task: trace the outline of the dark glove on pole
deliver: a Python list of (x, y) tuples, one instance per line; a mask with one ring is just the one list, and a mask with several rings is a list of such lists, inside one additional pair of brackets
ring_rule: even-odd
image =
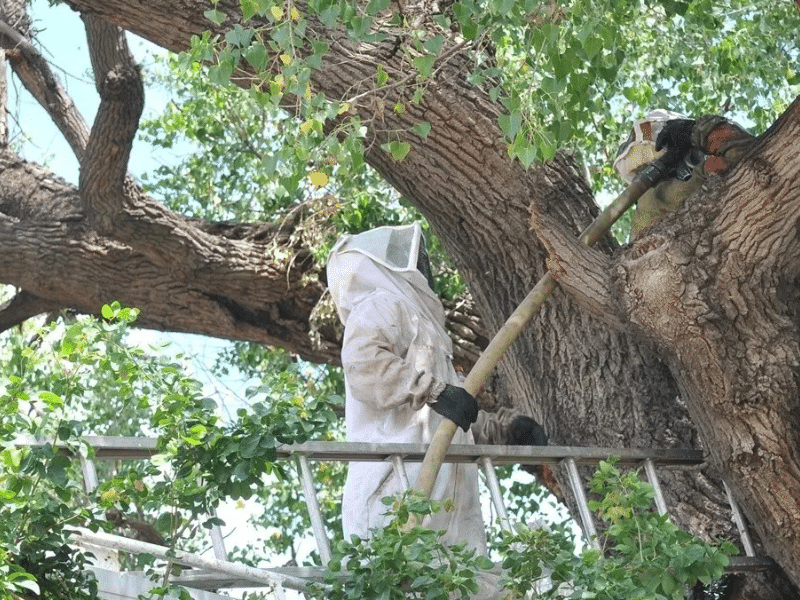
[(469, 430), (470, 425), (477, 420), (478, 412), (478, 404), (476, 399), (463, 388), (447, 384), (444, 389), (430, 405), (432, 409), (441, 415), (457, 424), (465, 431)]
[[(534, 419), (528, 416), (520, 415), (513, 419), (507, 430), (506, 437), (506, 445), (514, 445), (544, 446), (548, 445), (548, 439), (542, 426)], [(537, 477), (540, 482), (548, 481), (553, 478), (551, 473), (545, 473), (545, 465), (536, 465), (522, 464), (521, 469)]]
[(525, 445), (546, 446), (548, 443), (548, 439), (543, 428), (537, 421), (530, 417), (526, 416), (517, 416), (512, 421), (507, 430), (507, 445)]
[(658, 151), (665, 147), (667, 148), (665, 155), (659, 159), (667, 168), (670, 176), (674, 173), (680, 163), (692, 148), (692, 132), (696, 121), (689, 119), (675, 119), (667, 122), (657, 137), (655, 148)]

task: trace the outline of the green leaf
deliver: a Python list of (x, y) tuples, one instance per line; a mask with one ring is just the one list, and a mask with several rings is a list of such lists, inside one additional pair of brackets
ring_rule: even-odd
[(247, 47), (249, 44), (255, 32), (252, 28), (244, 28), (237, 23), (232, 30), (228, 31), (225, 35), (225, 39), (230, 45), (241, 47)]
[(411, 147), (409, 142), (393, 141), (386, 144), (382, 144), (381, 148), (390, 154), (395, 161), (402, 161), (408, 154)]
[(391, 5), (391, 0), (370, 0), (367, 5), (366, 10), (367, 14), (374, 15), (387, 9)]
[(323, 24), (330, 28), (334, 28), (338, 24), (339, 14), (339, 8), (337, 4), (332, 4), (322, 10), (318, 13), (320, 20)]
[(376, 76), (375, 81), (376, 79), (376, 86), (380, 87), (386, 84), (389, 78), (389, 76), (382, 64), (378, 64)]
[(434, 55), (438, 56), (442, 47), (444, 40), (443, 35), (437, 35), (423, 42), (423, 47), (430, 53)]
[(368, 16), (353, 16), (348, 23), (348, 32), (354, 40), (364, 40), (368, 35), (373, 23), (372, 17)]
[(461, 31), (464, 38), (468, 40), (473, 40), (477, 38), (480, 28), (478, 22), (469, 22), (461, 24)]
[(599, 54), (603, 47), (603, 42), (600, 38), (594, 37), (590, 37), (584, 42), (583, 47), (587, 57), (590, 61)]
[(51, 392), (45, 391), (39, 394), (40, 399), (46, 403), (50, 409), (54, 409), (63, 406), (63, 401), (61, 397)]
[(259, 44), (254, 44), (247, 48), (244, 55), (246, 61), (257, 71), (261, 71), (266, 67), (267, 61), (267, 51), (263, 44), (257, 43)]
[(493, 14), (502, 15), (508, 15), (514, 7), (516, 0), (490, 0), (489, 5), (489, 9)]
[(335, 573), (341, 571), (342, 566), (340, 561), (336, 559), (331, 559), (328, 564), (327, 567), (328, 570)]
[(427, 121), (422, 121), (415, 124), (412, 129), (417, 135), (423, 139), (427, 138), (431, 130), (431, 124)]
[(240, 0), (241, 9), (243, 18), (243, 22), (245, 22), (252, 18), (259, 10), (259, 5), (257, 0)]
[(210, 68), (209, 69), (209, 79), (215, 84), (223, 87), (228, 85), (234, 68), (232, 62), (223, 62)]
[(226, 19), (226, 15), (222, 12), (215, 9), (204, 11), (204, 15), (207, 19), (213, 23), (218, 26), (222, 24)]
[(48, 465), (47, 472), (48, 478), (56, 485), (62, 487), (67, 484), (67, 478), (66, 471), (70, 464), (70, 459), (64, 455), (58, 454), (53, 457)]
[(674, 577), (667, 571), (663, 571), (661, 578), (661, 586), (664, 592), (667, 596), (671, 596), (678, 588), (678, 583)]
[(506, 135), (509, 140), (514, 140), (516, 137), (522, 123), (522, 113), (518, 110), (513, 111), (513, 112), (500, 115), (498, 119), (498, 123), (501, 129)]
[(516, 137), (514, 142), (509, 149), (511, 156), (519, 160), (525, 168), (528, 168), (536, 159), (540, 151), (536, 145), (530, 143), (527, 137), (523, 132), (519, 132)]
[(251, 458), (257, 455), (261, 440), (261, 435), (258, 433), (253, 433), (243, 439), (240, 443), (239, 454), (244, 458)]
[(29, 590), (38, 596), (41, 593), (40, 588), (37, 582), (32, 580), (26, 579), (20, 580), (16, 579), (12, 582), (15, 587)]
[(424, 77), (429, 77), (431, 74), (437, 57), (433, 54), (427, 54), (422, 56), (414, 58), (412, 61), (420, 75)]

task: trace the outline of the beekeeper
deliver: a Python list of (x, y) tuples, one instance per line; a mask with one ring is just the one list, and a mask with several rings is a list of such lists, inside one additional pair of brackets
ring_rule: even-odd
[(639, 198), (631, 223), (631, 241), (636, 240), (643, 231), (674, 210), (693, 192), (701, 187), (708, 176), (723, 172), (735, 165), (751, 145), (755, 138), (739, 125), (721, 116), (709, 115), (698, 120), (690, 119), (681, 114), (661, 109), (656, 109), (648, 112), (643, 119), (636, 122), (628, 138), (620, 147), (613, 166), (620, 176), (630, 183), (641, 168), (656, 160), (660, 162), (665, 172), (663, 179)]
[[(428, 443), (444, 417), (459, 425), (453, 444), (474, 444), (470, 427), (479, 418), (478, 401), (461, 387), (453, 363), (452, 343), (445, 329), (444, 308), (432, 288), (433, 280), (420, 224), (404, 226), (380, 227), (360, 234), (342, 236), (331, 251), (327, 271), (329, 289), (345, 329), (341, 356), (345, 377), (346, 399), (346, 429), (348, 441), (387, 443)], [(447, 530), (442, 540), (446, 545), (464, 542), (481, 554), (486, 554), (486, 539), (479, 501), (477, 465), (444, 463), (431, 494), (432, 501), (455, 500), (455, 510), (436, 513), (423, 523), (430, 528)], [(381, 499), (404, 491), (389, 462), (351, 462), (343, 496), (343, 526), (345, 539), (354, 534), (367, 539), (371, 528), (383, 528), (388, 522)], [(489, 425), (481, 418), (482, 430), (507, 439), (480, 440), (484, 443), (547, 443), (542, 428), (532, 419), (506, 410), (502, 415), (506, 426)], [(408, 464), (408, 479), (415, 482), (420, 464)]]

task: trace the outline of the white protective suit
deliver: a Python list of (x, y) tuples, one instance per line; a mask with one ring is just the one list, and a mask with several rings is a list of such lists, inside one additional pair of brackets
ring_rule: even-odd
[[(397, 227), (382, 227), (357, 235), (342, 236), (331, 252), (327, 268), (329, 288), (345, 330), (341, 356), (345, 374), (346, 398), (346, 428), (348, 441), (386, 443), (429, 443), (442, 417), (428, 406), (448, 384), (460, 385), (453, 364), (452, 343), (444, 328), (445, 318), (443, 307), (421, 272), (416, 269), (420, 245), (424, 243), (419, 224)], [(443, 464), (431, 496), (435, 500), (454, 499), (455, 510), (434, 514), (424, 524), (433, 529), (445, 529), (444, 543), (453, 544), (465, 541), (480, 554), (486, 555), (486, 538), (480, 507), (476, 465)], [(351, 462), (343, 496), (343, 527), (346, 540), (353, 534), (367, 539), (370, 529), (383, 527), (389, 520), (383, 515), (387, 510), (380, 498), (401, 493), (402, 487), (389, 462)], [(453, 444), (473, 444), (472, 433), (458, 429)], [(416, 480), (420, 464), (407, 464), (407, 472), (411, 485)]]

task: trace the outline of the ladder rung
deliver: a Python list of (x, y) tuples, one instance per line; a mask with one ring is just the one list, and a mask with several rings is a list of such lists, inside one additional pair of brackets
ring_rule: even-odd
[(499, 482), (491, 458), (487, 456), (480, 457), (480, 462), (486, 476), (488, 488), (494, 505), (497, 511), (502, 527), (508, 531), (512, 530), (506, 508), (503, 500)]
[(594, 548), (599, 549), (599, 544), (598, 537), (592, 514), (589, 508), (581, 479), (577, 469), (575, 458), (569, 457), (564, 459), (573, 493), (577, 502), (579, 512), (589, 544)]
[(302, 485), (310, 518), (322, 564), (327, 564), (331, 558), (331, 551), (329, 541), (325, 529), (314, 486), (311, 472), (307, 457), (303, 454), (296, 454), (296, 458), (300, 472)]
[(647, 458), (644, 462), (644, 466), (648, 481), (654, 490), (656, 507), (659, 514), (664, 515), (668, 514), (668, 510), (666, 504), (661, 486), (652, 459)]

